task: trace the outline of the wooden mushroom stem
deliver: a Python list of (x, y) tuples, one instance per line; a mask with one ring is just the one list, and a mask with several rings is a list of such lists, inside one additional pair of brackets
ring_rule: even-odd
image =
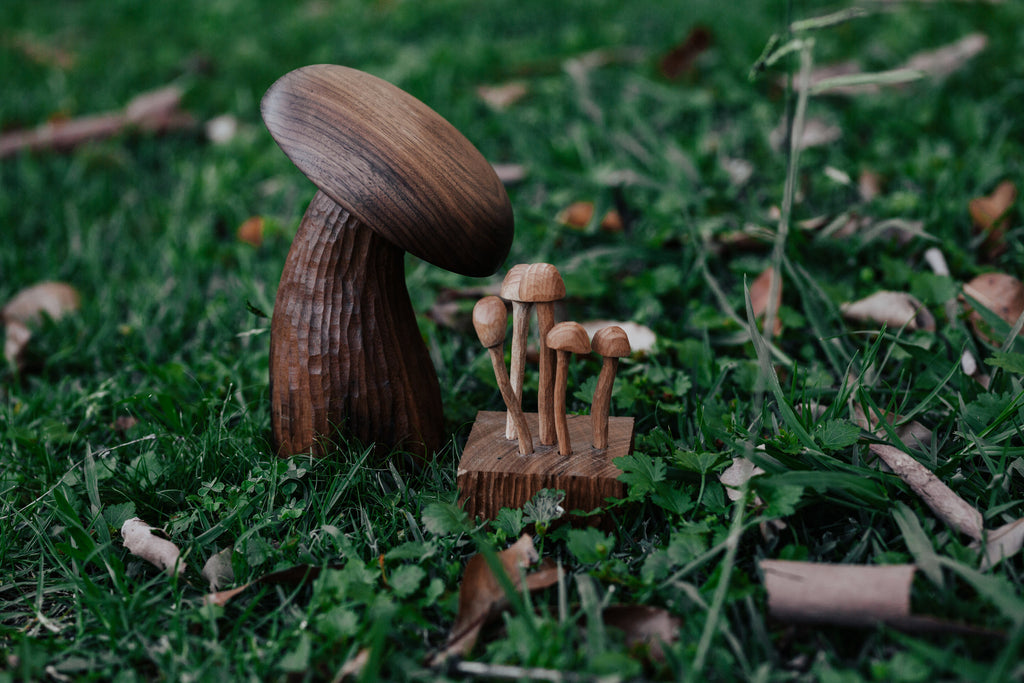
[(404, 252), (368, 229), (321, 191), (317, 192), (304, 216), (286, 262), (277, 295), (271, 330), (270, 355), (271, 417), (274, 446), (281, 456), (305, 452), (324, 453), (316, 438), (332, 434), (339, 426), (364, 444), (377, 443), (385, 450), (398, 445), (421, 457), (434, 453), (442, 444), (443, 420), (439, 383), (417, 324), (404, 279)]
[(608, 440), (608, 423), (612, 390), (617, 370), (619, 359), (615, 357), (604, 357), (596, 388), (594, 393), (591, 413), (593, 436), (593, 445), (595, 449), (602, 449), (607, 448)]
[(569, 351), (559, 350), (557, 354), (555, 383), (553, 395), (554, 422), (559, 448), (559, 454), (564, 455), (570, 455), (572, 451), (566, 412), (566, 400), (568, 377)]
[[(511, 358), (509, 374), (516, 405), (521, 409), (522, 401), (522, 389), (524, 381), (527, 347), (532, 303), (513, 301), (513, 334), (511, 348)], [(511, 439), (516, 438), (516, 429), (513, 417), (513, 413), (510, 409), (506, 425), (506, 438)]]
[(504, 401), (514, 424), (518, 438), (520, 454), (525, 455), (533, 452), (532, 436), (521, 407), (516, 400), (504, 362), (504, 354), (503, 350), (507, 324), (507, 314), (504, 302), (496, 296), (487, 296), (477, 302), (473, 311), (473, 325), (483, 346), (489, 350), (496, 379)]
[(504, 357), (503, 344), (488, 348), (499, 388), (515, 428), (518, 441), (518, 447), (520, 455), (528, 455), (533, 453), (533, 447), (532, 436), (524, 414), (516, 399), (504, 363)]
[(547, 336), (554, 325), (554, 305), (550, 302), (543, 302), (536, 305), (539, 333), (539, 374), (538, 405), (539, 437), (541, 444), (550, 445), (555, 443), (557, 430), (555, 426), (555, 407), (557, 402), (554, 398), (554, 393), (556, 389), (555, 366), (556, 361), (555, 352), (548, 346)]

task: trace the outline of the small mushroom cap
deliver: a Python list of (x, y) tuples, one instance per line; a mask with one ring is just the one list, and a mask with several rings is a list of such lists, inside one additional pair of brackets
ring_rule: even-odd
[(588, 354), (591, 350), (590, 340), (584, 328), (578, 323), (569, 321), (560, 323), (552, 327), (546, 338), (548, 347), (557, 351), (566, 351), (577, 354)]
[(527, 266), (522, 273), (518, 288), (517, 297), (511, 300), (536, 303), (556, 301), (565, 297), (566, 291), (563, 279), (555, 266), (545, 263), (535, 263)]
[(441, 268), (464, 275), (485, 276), (495, 272), (507, 255), (513, 238), (513, 216), (508, 197), (492, 166), (464, 136), (432, 109), (404, 91), (370, 74), (337, 65), (312, 65), (292, 71), (273, 84), (264, 96), (260, 107), (268, 130), (287, 156), (318, 187), (352, 215), (393, 244)]
[(503, 280), (500, 292), (501, 297), (509, 301), (523, 301), (519, 298), (519, 291), (523, 276), (529, 267), (529, 264), (517, 264), (510, 269)]
[(488, 296), (479, 300), (475, 305), (473, 311), (473, 325), (482, 344), (485, 348), (491, 348), (503, 343), (506, 335), (507, 319), (507, 310), (504, 302), (498, 296)]
[(593, 351), (604, 357), (617, 358), (621, 358), (627, 356), (631, 353), (631, 349), (628, 337), (625, 331), (620, 326), (608, 326), (597, 331), (594, 336), (592, 342), (592, 347)]

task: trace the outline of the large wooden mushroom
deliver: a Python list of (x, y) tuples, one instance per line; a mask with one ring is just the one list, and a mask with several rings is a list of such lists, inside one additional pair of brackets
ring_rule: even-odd
[(409, 252), (441, 268), (472, 277), (495, 273), (510, 249), (514, 222), (508, 196), (491, 166), (464, 136), (432, 109), (395, 86), (366, 73), (335, 65), (314, 65), (291, 71), (266, 92), (260, 108), (268, 130), (287, 156), (319, 188), (303, 218), (287, 258), (276, 298), (270, 341), (271, 418), (275, 447), (281, 456), (307, 451), (322, 453), (320, 441), (338, 429), (364, 443), (375, 443), (382, 449), (398, 447), (427, 458), (443, 443), (443, 418), (438, 379), (415, 319), (404, 277), (404, 252)]

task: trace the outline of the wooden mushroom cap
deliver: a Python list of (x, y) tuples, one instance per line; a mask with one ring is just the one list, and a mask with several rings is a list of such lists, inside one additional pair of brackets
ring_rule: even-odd
[(472, 319), (474, 327), (481, 342), (485, 348), (491, 348), (503, 343), (506, 335), (507, 317), (507, 311), (504, 303), (498, 296), (488, 296), (479, 300), (474, 306)]
[(283, 151), (308, 178), (345, 210), (396, 246), (446, 270), (470, 276), (487, 276), (495, 271), (507, 255), (513, 238), (513, 215), (505, 189), (490, 164), (468, 140), (440, 115), (405, 91), (369, 74), (341, 66), (321, 64), (304, 67), (284, 75), (267, 90), (260, 107), (267, 127)]
[(562, 299), (567, 295), (563, 279), (555, 266), (545, 263), (528, 264), (523, 271), (518, 286), (517, 295), (511, 300), (535, 303), (550, 302)]
[(547, 344), (550, 348), (559, 351), (566, 351), (577, 354), (588, 354), (591, 349), (590, 340), (584, 328), (579, 323), (568, 321), (557, 324), (551, 329), (546, 338)]
[(628, 336), (622, 328), (618, 326), (608, 326), (597, 331), (594, 335), (592, 342), (592, 350), (603, 357), (618, 358), (628, 356), (631, 352)]
[(501, 297), (510, 301), (528, 303), (538, 303), (555, 301), (564, 298), (566, 294), (564, 283), (559, 272), (555, 266), (545, 263), (518, 264), (509, 270), (503, 281), (500, 293)]

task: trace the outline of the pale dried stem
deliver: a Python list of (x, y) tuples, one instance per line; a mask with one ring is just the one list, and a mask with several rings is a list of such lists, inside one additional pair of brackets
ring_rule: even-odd
[(932, 509), (935, 514), (947, 524), (975, 540), (981, 539), (983, 532), (983, 519), (981, 513), (961, 498), (929, 470), (909, 455), (894, 447), (883, 444), (872, 444), (869, 449), (881, 459)]

